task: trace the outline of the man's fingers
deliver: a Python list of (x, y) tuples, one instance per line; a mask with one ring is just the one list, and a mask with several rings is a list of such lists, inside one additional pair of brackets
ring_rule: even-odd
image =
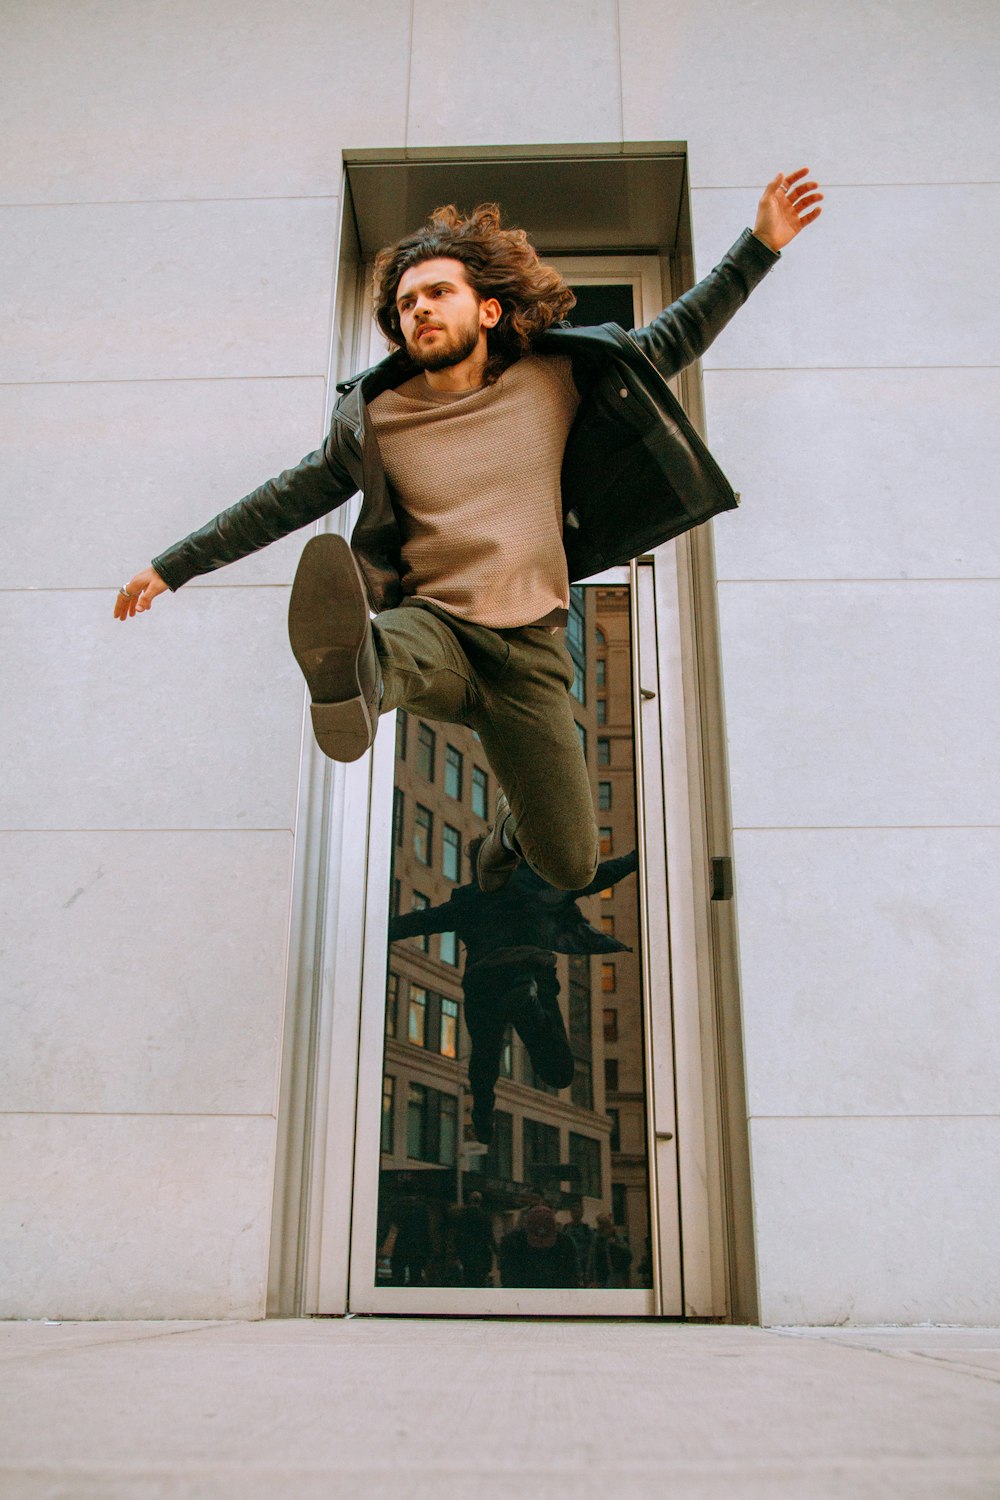
[(116, 595), (114, 614), (115, 618), (120, 619), (133, 618), (137, 612), (148, 612), (156, 596), (165, 590), (166, 586), (158, 574), (151, 567), (140, 571)]
[(817, 192), (798, 199), (794, 200), (794, 207), (797, 212), (801, 212), (804, 209), (810, 207), (816, 203), (822, 201), (824, 194)]

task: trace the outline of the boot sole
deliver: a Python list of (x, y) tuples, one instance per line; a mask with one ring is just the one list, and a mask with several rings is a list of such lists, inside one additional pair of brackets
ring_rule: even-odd
[(374, 741), (375, 724), (364, 695), (360, 691), (358, 663), (371, 624), (364, 584), (347, 542), (339, 536), (326, 534), (309, 539), (303, 552), (294, 580), (289, 607), (289, 638), (293, 653), (307, 683), (312, 700), (311, 717), (316, 740), (325, 755), (334, 760), (348, 763), (362, 757)]

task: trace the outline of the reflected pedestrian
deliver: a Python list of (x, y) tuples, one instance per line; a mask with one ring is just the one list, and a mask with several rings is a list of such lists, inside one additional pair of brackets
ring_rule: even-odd
[(630, 1284), (630, 1271), (633, 1253), (618, 1235), (611, 1214), (599, 1214), (596, 1223), (596, 1231), (591, 1247), (589, 1268), (591, 1283), (598, 1288), (627, 1288)]
[(523, 1214), (520, 1226), (510, 1231), (501, 1241), (499, 1249), (501, 1284), (505, 1287), (536, 1288), (579, 1288), (582, 1282), (579, 1260), (574, 1244), (559, 1227), (553, 1210), (547, 1204), (538, 1204)]

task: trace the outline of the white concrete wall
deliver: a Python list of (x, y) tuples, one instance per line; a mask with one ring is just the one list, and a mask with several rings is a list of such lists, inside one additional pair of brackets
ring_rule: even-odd
[(125, 0), (9, 0), (0, 98), (0, 283), (13, 314), (0, 354), (3, 494), (4, 856), (4, 1283), (0, 1316), (247, 1316), (263, 1311), (286, 928), (302, 697), (282, 624), (298, 538), (159, 601), (151, 615), (122, 627), (110, 619), (114, 587), (163, 546), (317, 443), (322, 420), (342, 147), (670, 138), (689, 141), (698, 267), (705, 271), (751, 217), (761, 184), (775, 171), (809, 163), (828, 187), (825, 219), (796, 246), (705, 361), (710, 436), (745, 505), (716, 526), (733, 794), (761, 1296), (764, 1321), (994, 1321), (1000, 1313), (995, 1193), (1000, 1125), (988, 1085), (1000, 1053), (988, 898), (996, 893), (995, 693), (987, 688), (998, 615), (991, 479), (997, 467), (997, 308), (989, 253), (998, 232), (997, 23), (990, 3), (896, 5), (661, 0), (292, 0), (268, 8), (205, 0), (142, 7)]

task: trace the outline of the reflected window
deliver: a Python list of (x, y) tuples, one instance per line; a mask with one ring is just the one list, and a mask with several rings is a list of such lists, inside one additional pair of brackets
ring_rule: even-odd
[(605, 1092), (619, 1092), (619, 1059), (606, 1058), (604, 1062)]
[(601, 987), (603, 992), (608, 993), (613, 993), (616, 989), (616, 965), (612, 962), (603, 962), (601, 965)]
[(602, 855), (610, 855), (613, 851), (613, 829), (609, 826), (602, 826), (599, 830), (599, 848)]
[(610, 1147), (611, 1151), (617, 1153), (621, 1151), (620, 1121), (620, 1112), (617, 1108), (607, 1109), (607, 1114), (611, 1124)]
[(600, 919), (600, 926), (602, 933), (611, 937), (615, 937), (615, 919), (613, 915), (602, 915)]
[(457, 1097), (425, 1085), (410, 1083), (407, 1111), (407, 1154), (411, 1159), (447, 1166), (455, 1164), (457, 1151)]
[(611, 810), (612, 804), (612, 782), (603, 780), (598, 782), (598, 808), (602, 811), (607, 811)]
[(577, 733), (585, 758), (587, 754), (587, 733), (585, 727), (577, 721), (576, 726)]
[(625, 1226), (627, 1222), (627, 1187), (621, 1183), (613, 1183), (611, 1188), (612, 1198), (612, 1213), (613, 1221), (616, 1226)]
[(600, 1143), (595, 1139), (570, 1131), (569, 1136), (569, 1162), (576, 1170), (574, 1181), (576, 1190), (582, 1195), (597, 1198), (602, 1196), (601, 1178)]
[(386, 1013), (385, 1017), (386, 1029), (386, 1034), (392, 1038), (396, 1035), (398, 1012), (399, 976), (394, 972), (390, 971), (387, 977), (386, 1004)]
[(411, 982), (409, 988), (407, 1040), (414, 1046), (425, 1047), (427, 1034), (427, 990)]
[(599, 697), (596, 703), (596, 721), (598, 726), (602, 726), (606, 724), (607, 720), (607, 703), (605, 697)]
[(576, 1054), (591, 1047), (591, 987), (589, 955), (570, 955), (569, 960), (569, 1031)]
[(458, 1001), (442, 996), (440, 1004), (440, 1024), (439, 1051), (442, 1056), (452, 1059), (458, 1058), (458, 1018), (459, 1010)]
[(488, 1176), (508, 1181), (513, 1180), (513, 1119), (511, 1113), (496, 1110), (493, 1119), (494, 1125), (493, 1138), (487, 1154), (482, 1158), (484, 1171)]
[(596, 686), (600, 689), (606, 688), (606, 658), (599, 657), (596, 662)]
[(599, 766), (609, 766), (611, 762), (610, 741), (608, 738), (600, 737), (597, 740), (597, 762)]
[(408, 730), (408, 715), (406, 711), (398, 708), (396, 720), (396, 757), (398, 761), (405, 761), (406, 757)]
[(461, 800), (463, 787), (463, 754), (451, 744), (447, 744), (445, 755), (445, 794), (456, 800)]
[(472, 809), (475, 815), (483, 819), (488, 819), (488, 773), (477, 766), (473, 768), (472, 779)]
[(423, 1085), (410, 1083), (407, 1110), (407, 1156), (415, 1160), (427, 1160), (427, 1139), (428, 1089)]
[(392, 838), (394, 846), (401, 847), (403, 842), (404, 822), (404, 795), (401, 789), (396, 787), (393, 794), (392, 831)]
[(433, 813), (421, 804), (416, 804), (414, 816), (414, 824), (413, 845), (415, 857), (421, 863), (428, 866), (432, 863)]
[(522, 1128), (524, 1174), (527, 1181), (537, 1184), (558, 1180), (559, 1166), (559, 1127), (525, 1117)]
[(442, 852), (442, 866), (444, 875), (455, 883), (461, 879), (461, 836), (459, 830), (445, 823), (443, 831)]
[(417, 770), (429, 781), (434, 781), (435, 762), (436, 734), (428, 725), (421, 721), (418, 728), (417, 743)]
[(439, 955), (442, 962), (457, 967), (459, 962), (458, 951), (458, 940), (455, 932), (445, 932), (440, 935), (439, 944)]
[(592, 1069), (591, 1062), (587, 1059), (576, 1057), (575, 1062), (575, 1068), (570, 1093), (572, 1103), (583, 1109), (592, 1110), (594, 1106)]
[(585, 704), (586, 700), (585, 674), (583, 665), (579, 662), (574, 662), (574, 679), (570, 689), (571, 693), (580, 703)]
[(571, 649), (575, 648), (581, 652), (585, 651), (585, 613), (581, 597), (581, 590), (572, 587), (570, 591), (569, 610), (566, 633), (567, 642)]
[(394, 1147), (394, 1109), (395, 1079), (393, 1075), (385, 1075), (383, 1083), (381, 1130), (381, 1152), (392, 1154)]
[(603, 1032), (605, 1042), (618, 1042), (618, 1011), (614, 1008), (605, 1008), (603, 1012)]

